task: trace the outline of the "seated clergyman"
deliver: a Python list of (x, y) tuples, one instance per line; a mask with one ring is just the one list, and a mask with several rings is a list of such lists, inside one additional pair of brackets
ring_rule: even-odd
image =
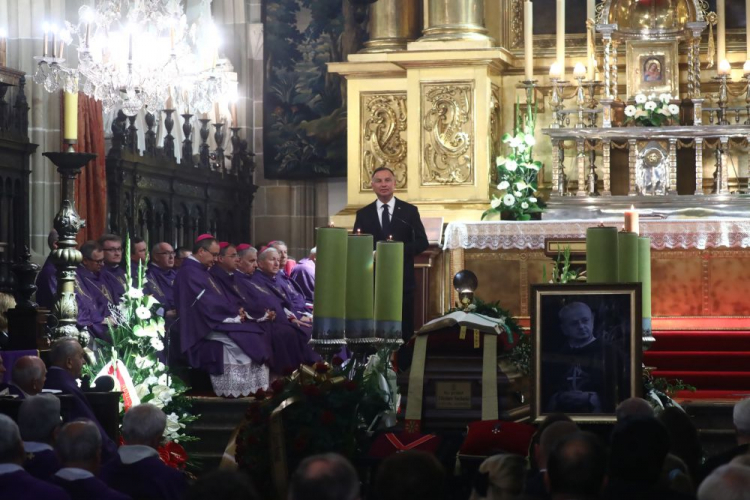
[(26, 458), (23, 465), (25, 470), (35, 477), (46, 480), (60, 469), (60, 463), (53, 448), (56, 436), (61, 426), (61, 404), (58, 398), (50, 394), (41, 394), (36, 396), (30, 396), (20, 405), (18, 417), (19, 428), (24, 444), (24, 449), (26, 453)]
[(24, 398), (38, 394), (42, 391), (46, 378), (47, 369), (43, 361), (38, 356), (24, 356), (16, 360), (13, 366), (11, 378), (11, 383), (9, 386), (9, 392), (20, 398)]
[(110, 315), (110, 306), (116, 305), (119, 298), (114, 297), (111, 285), (111, 278), (107, 278), (102, 270), (104, 266), (104, 255), (101, 247), (96, 241), (88, 241), (81, 246), (81, 251), (83, 258), (76, 270), (76, 279), (75, 286), (78, 315), (77, 323), (80, 328), (85, 328), (97, 338), (108, 338), (108, 319)]
[(176, 275), (175, 262), (175, 252), (172, 246), (166, 242), (160, 242), (153, 246), (151, 253), (151, 259), (147, 267), (146, 274), (147, 281), (144, 292), (151, 294), (164, 308), (165, 316), (170, 319), (176, 316), (173, 287)]

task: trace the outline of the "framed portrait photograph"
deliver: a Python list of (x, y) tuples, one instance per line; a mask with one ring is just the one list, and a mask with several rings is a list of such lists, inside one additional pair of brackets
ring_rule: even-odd
[(625, 399), (640, 395), (642, 387), (641, 342), (642, 328), (641, 287), (639, 283), (624, 284), (532, 284), (531, 297), (531, 322), (533, 390), (531, 408), (533, 422), (540, 422), (549, 414), (565, 412), (575, 421), (588, 422), (615, 422), (615, 407)]
[(678, 85), (679, 71), (677, 53), (677, 42), (627, 41), (627, 93), (629, 98), (639, 94), (654, 94), (669, 93), (675, 96), (679, 93)]

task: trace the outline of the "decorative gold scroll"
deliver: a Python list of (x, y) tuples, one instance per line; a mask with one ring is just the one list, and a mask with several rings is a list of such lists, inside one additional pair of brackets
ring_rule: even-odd
[(361, 95), (361, 135), (360, 139), (362, 164), (361, 183), (361, 191), (368, 191), (370, 187), (370, 179), (374, 170), (381, 167), (387, 167), (394, 171), (396, 178), (396, 190), (402, 190), (407, 188), (407, 169), (406, 165), (407, 149), (406, 135), (407, 125), (407, 109), (406, 92), (370, 93), (364, 91)]

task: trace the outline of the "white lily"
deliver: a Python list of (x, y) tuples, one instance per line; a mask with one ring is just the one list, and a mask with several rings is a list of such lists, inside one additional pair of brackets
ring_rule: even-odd
[(497, 189), (500, 190), (505, 190), (509, 188), (510, 186), (509, 182), (505, 180), (503, 180), (497, 185)]
[(627, 117), (631, 117), (635, 116), (637, 110), (636, 110), (635, 106), (631, 105), (627, 105), (624, 111), (624, 112)]
[(646, 95), (642, 94), (637, 94), (635, 97), (635, 99), (636, 103), (640, 104), (644, 104), (646, 103), (648, 99), (647, 99)]
[(511, 194), (508, 194), (503, 197), (503, 203), (507, 206), (512, 206), (515, 202), (516, 201), (515, 197)]

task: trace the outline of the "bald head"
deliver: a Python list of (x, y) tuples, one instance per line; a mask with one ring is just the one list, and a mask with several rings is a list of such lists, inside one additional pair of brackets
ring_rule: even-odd
[(84, 359), (84, 353), (79, 341), (69, 337), (64, 337), (53, 342), (50, 353), (51, 364), (67, 371), (76, 378), (80, 378)]
[(577, 433), (579, 430), (578, 426), (572, 422), (560, 421), (549, 425), (542, 433), (540, 437), (539, 450), (537, 457), (537, 462), (540, 468), (545, 468), (550, 454), (557, 443), (564, 437)]
[(53, 229), (49, 232), (48, 237), (48, 246), (50, 250), (53, 250), (57, 248), (57, 244), (59, 237), (58, 232), (54, 229)]
[(64, 425), (59, 433), (55, 447), (63, 467), (75, 467), (90, 471), (95, 474), (98, 472), (101, 454), (101, 433), (91, 420), (79, 420)]
[(631, 417), (654, 417), (654, 412), (652, 406), (642, 398), (632, 397), (621, 402), (617, 407), (615, 413), (618, 422)]
[(175, 252), (171, 244), (164, 242), (160, 242), (153, 246), (151, 250), (151, 262), (163, 270), (168, 270), (174, 268), (175, 262)]
[(25, 393), (32, 396), (38, 394), (42, 391), (46, 378), (46, 367), (43, 361), (39, 357), (33, 356), (23, 356), (16, 361), (13, 367), (11, 376), (12, 382)]

